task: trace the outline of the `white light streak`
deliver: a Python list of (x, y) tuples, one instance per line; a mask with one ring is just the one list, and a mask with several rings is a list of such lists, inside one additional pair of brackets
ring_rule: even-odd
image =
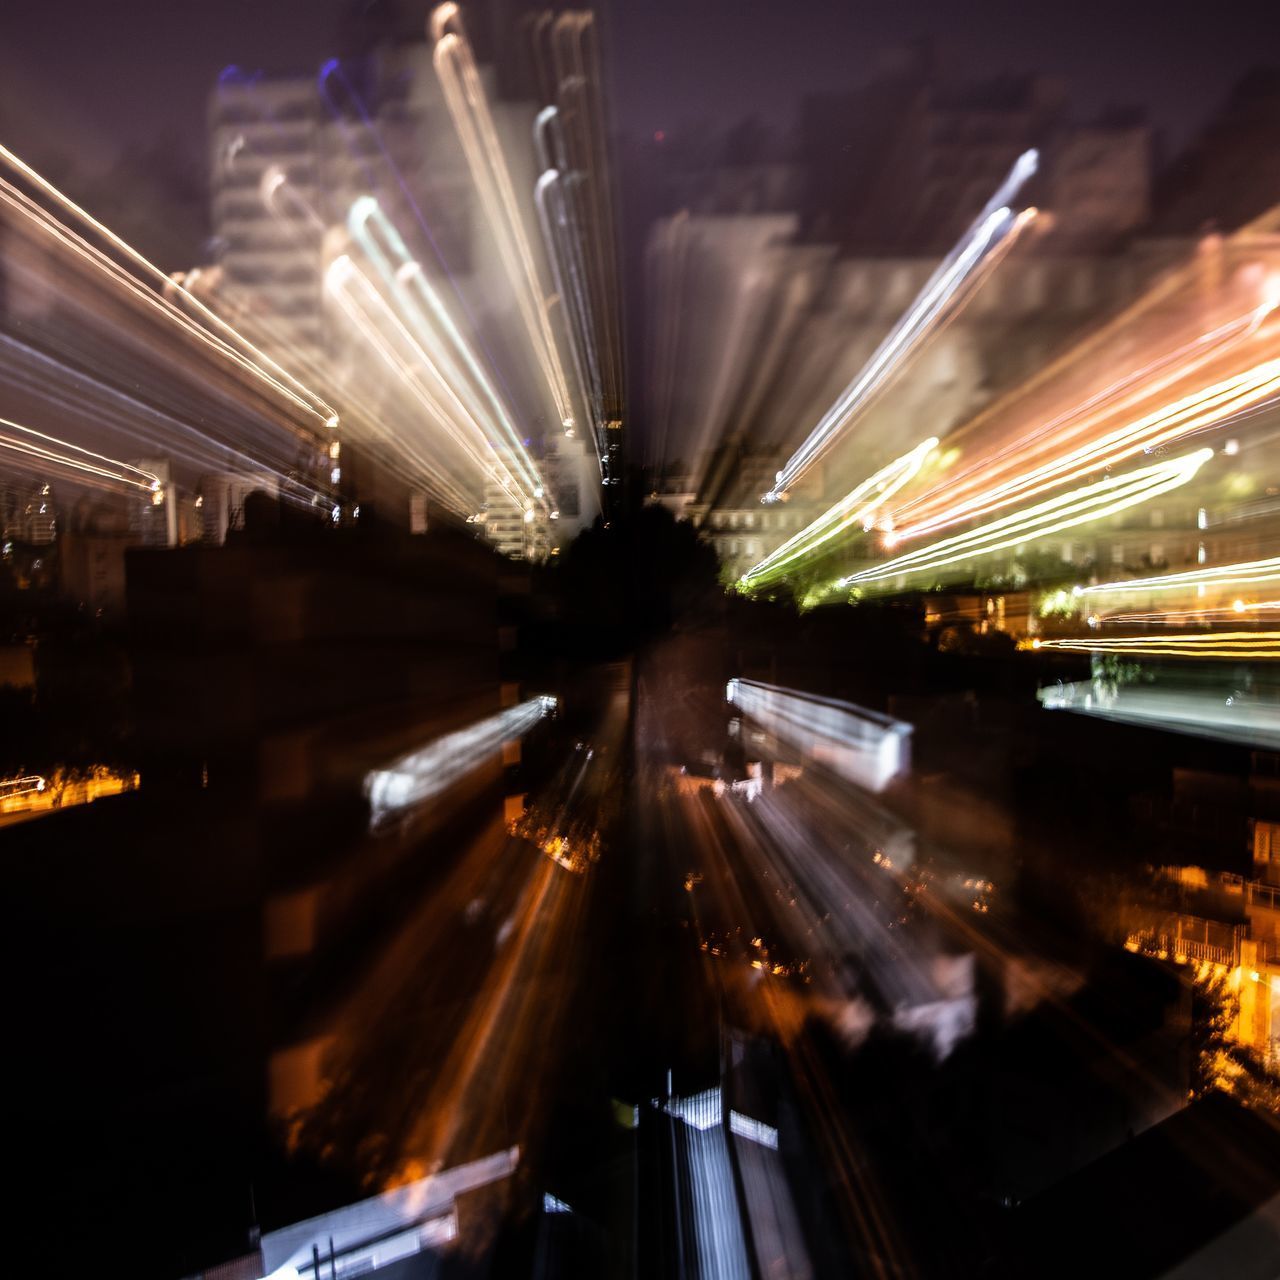
[(1018, 233), (1035, 214), (1029, 209), (1016, 217), (1008, 205), (1038, 166), (1038, 153), (1032, 149), (1018, 158), (1005, 180), (951, 253), (947, 256), (857, 376), (780, 471), (766, 499), (778, 499), (795, 483), (886, 385), (904, 360), (918, 348), (959, 296), (967, 278), (992, 248), (1007, 236)]
[(1128, 686), (1103, 692), (1091, 680), (1047, 686), (1036, 694), (1046, 710), (1064, 710), (1112, 720), (1273, 749), (1280, 748), (1280, 702), (1245, 696), (1231, 690), (1187, 689), (1178, 690)]
[(433, 58), (445, 99), (516, 297), (517, 303), (561, 421), (575, 418), (575, 414), (552, 327), (547, 304), (505, 156), (502, 151), (482, 83), (463, 29), (457, 4), (450, 2), (436, 7), (427, 26), (435, 46)]
[(745, 716), (808, 758), (872, 791), (879, 792), (909, 770), (912, 726), (854, 704), (735, 677), (726, 687), (726, 700), (741, 709)]
[(402, 757), (386, 768), (372, 771), (366, 775), (364, 789), (371, 805), (371, 826), (377, 826), (388, 817), (435, 799), (501, 749), (503, 743), (520, 738), (542, 719), (556, 710), (557, 700), (544, 694), (489, 717), (467, 728), (445, 735)]
[(1114, 581), (1093, 585), (1079, 585), (1073, 588), (1073, 594), (1080, 596), (1127, 593), (1149, 593), (1203, 586), (1234, 586), (1280, 580), (1280, 556), (1211, 567), (1200, 567), (1195, 570), (1144, 578)]
[[(0, 157), (44, 194), (104, 240), (162, 291), (158, 294), (142, 287), (114, 260), (64, 225), (9, 183), (0, 178), (0, 199), (29, 217), (38, 226), (171, 321), (271, 387), (278, 394), (323, 423), (337, 411), (272, 360), (196, 297), (54, 186), (12, 152), (0, 144)], [(201, 317), (202, 325), (195, 324), (164, 296), (172, 289)]]

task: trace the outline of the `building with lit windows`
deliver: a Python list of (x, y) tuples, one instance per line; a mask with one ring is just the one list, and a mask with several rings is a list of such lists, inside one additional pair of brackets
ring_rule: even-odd
[(0, 528), (5, 542), (19, 542), (34, 546), (47, 546), (55, 541), (58, 531), (55, 498), (49, 483), (41, 481), (29, 481), (14, 483), (0, 482)]

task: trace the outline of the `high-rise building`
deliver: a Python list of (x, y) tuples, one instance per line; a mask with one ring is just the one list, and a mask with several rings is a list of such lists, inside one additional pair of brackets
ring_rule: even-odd
[[(320, 153), (321, 110), (315, 83), (311, 77), (235, 80), (224, 73), (210, 102), (212, 222), (227, 298), (261, 322), (262, 337), (274, 347), (273, 356), (288, 361), (299, 353), (314, 361), (323, 352), (321, 229), (308, 220), (306, 209), (318, 205), (322, 188)], [(276, 170), (287, 176), (293, 199), (274, 199), (263, 183)]]
[[(215, 268), (204, 278), (212, 301), (284, 367), (343, 410), (342, 464), (327, 471), (343, 511), (359, 502), (403, 527), (414, 527), (413, 496), (438, 483), (420, 459), (443, 456), (398, 361), (430, 365), (421, 376), (433, 384), (437, 335), (422, 330), (443, 326), (445, 347), (462, 342), (470, 349), (453, 363), (482, 369), (523, 434), (559, 433), (563, 414), (553, 412), (543, 367), (529, 349), (504, 256), (490, 242), (492, 235), (421, 21), (409, 19), (410, 6), (390, 4), (367, 30), (360, 56), (328, 62), (312, 77), (267, 78), (230, 68), (221, 76), (209, 103)], [(501, 77), (488, 65), (478, 71), (514, 189), (528, 196), (526, 232), (538, 245), (532, 196), (538, 179), (534, 143), (535, 101), (505, 101), (498, 92)], [(440, 467), (456, 484), (449, 499), (456, 513), (485, 513), (490, 537), (528, 550), (527, 530), (518, 537), (504, 498), (486, 493), (474, 459), (446, 449)], [(597, 440), (607, 474), (621, 475), (622, 408), (619, 357), (609, 365), (612, 391), (575, 427), (585, 438)], [(434, 296), (416, 315), (400, 303), (395, 292), (419, 272)], [(351, 220), (357, 201), (371, 196), (378, 204)], [(592, 291), (617, 298), (610, 275)], [(481, 421), (482, 434), (506, 438), (491, 421)], [(591, 520), (599, 502), (578, 501)], [(559, 467), (579, 481), (577, 462)]]
[(548, 550), (547, 517), (541, 510), (533, 507), (526, 508), (517, 503), (496, 480), (486, 482), (484, 493), (485, 505), (480, 517), (486, 537), (501, 554), (515, 560), (538, 560), (544, 558)]
[(460, 147), (455, 142), (427, 44), (420, 42), (383, 45), (358, 63), (327, 63), (316, 76), (270, 78), (225, 71), (212, 94), (209, 110), (214, 243), (222, 270), (224, 299), (250, 316), (271, 354), (289, 368), (318, 362), (332, 352), (335, 335), (327, 323), (323, 297), (324, 270), (338, 250), (325, 242), (327, 229), (342, 227), (355, 199), (371, 193), (418, 256), (423, 271), (439, 277), (464, 275), (471, 269), (472, 193)]
[(600, 466), (589, 441), (580, 435), (555, 434), (548, 440), (539, 467), (553, 500), (553, 510), (557, 511), (555, 540), (560, 543), (570, 540), (582, 529), (589, 526), (601, 512), (600, 491)]
[(152, 492), (141, 494), (131, 499), (129, 506), (129, 533), (132, 545), (155, 547), (175, 546), (179, 544), (177, 494), (173, 483), (170, 463), (163, 459), (143, 459), (130, 464), (157, 476), (161, 485)]

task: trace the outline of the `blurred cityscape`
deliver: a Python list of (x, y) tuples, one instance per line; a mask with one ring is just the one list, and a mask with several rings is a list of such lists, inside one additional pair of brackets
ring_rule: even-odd
[(105, 171), (0, 136), (0, 836), (10, 883), (16, 1274), (271, 1280), (332, 1277), (1280, 1276), (1280, 43), (1241, 50), (1233, 88), (1172, 143), (1149, 104), (1094, 110), (1048, 62), (991, 78), (907, 28), (843, 87), (791, 84), (797, 112), (640, 128), (617, 107), (643, 5), (545, 9), (531, 0), (332, 5), (333, 57), (261, 71), (251, 23), (240, 62), (208, 77), (203, 149), (126, 147)]

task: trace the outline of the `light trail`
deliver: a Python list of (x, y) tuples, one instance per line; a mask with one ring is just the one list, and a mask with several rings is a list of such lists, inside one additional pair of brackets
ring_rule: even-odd
[[(482, 430), (464, 410), (463, 417), (475, 438), (468, 442), (466, 427), (458, 426), (431, 392), (421, 384), (413, 365), (404, 359), (390, 346), (369, 309), (346, 288), (349, 276), (358, 275), (365, 295), (384, 318), (384, 326), (403, 334), (411, 353), (430, 375), (436, 367), (360, 267), (346, 253), (329, 262), (324, 283), (348, 319), (396, 375), (399, 384), (426, 409), (428, 415), (486, 477), (494, 472), (495, 465)], [(445, 508), (464, 518), (471, 518), (482, 501), (480, 492), (468, 493), (440, 463), (437, 451), (425, 451), (407, 428), (395, 429), (367, 409), (359, 412), (353, 420), (404, 463), (412, 464), (413, 473)], [(295, 216), (322, 235), (326, 226), (311, 203), (290, 183), (284, 170), (274, 165), (264, 170), (259, 189), (265, 207), (287, 228), (293, 229)], [(528, 501), (508, 473), (497, 467), (499, 482), (511, 498), (523, 507)], [(445, 382), (442, 387), (447, 396), (453, 388)]]
[(1017, 236), (1036, 214), (1029, 209), (1015, 215), (1009, 205), (1038, 166), (1038, 153), (1031, 149), (1018, 158), (1006, 179), (932, 276), (866, 364), (776, 476), (776, 483), (765, 496), (766, 501), (779, 500), (886, 386), (905, 360), (929, 337), (943, 316), (955, 308), (967, 278), (978, 267), (984, 256), (1003, 239)]
[[(372, 139), (383, 162), (387, 166), (435, 257), (449, 279), (455, 295), (474, 331), (479, 328), (469, 310), (449, 264), (435, 237), (415, 195), (386, 144), (373, 115), (337, 58), (328, 61), (321, 67), (317, 82), (320, 93), (346, 138), (351, 126), (349, 112), (344, 111), (329, 89), (330, 79), (339, 81), (360, 119), (366, 135)], [(349, 153), (359, 163), (362, 159), (361, 148), (347, 140)], [(372, 189), (374, 185), (372, 167), (362, 164)]]
[[(599, 354), (597, 350), (579, 232), (573, 220), (571, 194), (567, 189), (568, 181), (557, 169), (546, 169), (535, 185), (535, 203), (557, 290), (569, 320), (570, 344), (582, 401), (588, 408), (593, 440), (603, 477), (606, 446), (602, 436), (605, 413)], [(552, 106), (543, 113), (556, 111)]]
[[(478, 328), (430, 226), (365, 103), (338, 60), (332, 58), (320, 68), (316, 87), (341, 131), (352, 159), (360, 166), (371, 189), (377, 184), (376, 174), (361, 143), (352, 138), (358, 127), (372, 140), (385, 167), (390, 172), (474, 329)], [(416, 477), (439, 503), (465, 519), (473, 515), (481, 500), (466, 494), (403, 435), (362, 407), (358, 425), (369, 437), (413, 465)], [(263, 202), (298, 241), (300, 236), (293, 219), (279, 207), (281, 189), (290, 199), (292, 210), (321, 239), (330, 230), (311, 204), (288, 184), (287, 173), (275, 163), (265, 169), (258, 189)], [(315, 360), (276, 333), (272, 335), (277, 345), (286, 347), (301, 366), (313, 368), (324, 380), (331, 371), (315, 369)], [(358, 126), (331, 91), (331, 81), (340, 84), (358, 118)], [(272, 124), (278, 137), (287, 139), (268, 103), (258, 104), (262, 119)], [(253, 81), (241, 76), (242, 86), (253, 95)], [(404, 248), (397, 231), (388, 223), (389, 231)], [(445, 313), (449, 331), (457, 330)], [(225, 71), (218, 84), (221, 92)]]
[[(399, 305), (400, 313), (418, 338), (420, 348), (429, 349), (439, 381), (466, 402), (466, 412), (476, 423), (484, 423), (494, 436), (505, 437), (507, 450), (526, 493), (540, 500), (545, 487), (505, 404), (417, 261), (410, 254), (401, 236), (373, 196), (365, 195), (354, 201), (347, 220), (348, 230), (374, 266)], [(465, 375), (457, 361), (465, 365)]]
[(1154, 689), (1128, 685), (1101, 696), (1092, 681), (1051, 685), (1039, 690), (1036, 696), (1046, 710), (1063, 710), (1118, 721), (1271, 749), (1280, 748), (1280, 702), (1260, 700), (1218, 690), (1200, 689)]
[(1188, 635), (1153, 637), (1146, 636), (1049, 639), (1037, 639), (1024, 646), (1037, 650), (1062, 650), (1095, 653), (1122, 653), (1143, 656), (1171, 656), (1201, 658), (1216, 657), (1254, 659), (1280, 659), (1280, 631), (1258, 631), (1238, 632), (1207, 632)]
[(458, 1199), (479, 1189), (499, 1186), (518, 1171), (521, 1152), (519, 1146), (514, 1147), (383, 1190), (379, 1195), (261, 1234), (258, 1264), (251, 1272), (265, 1280), (300, 1280), (310, 1272), (310, 1280), (321, 1280), (321, 1270), (316, 1264), (317, 1255), (329, 1258), (331, 1276), (356, 1276), (404, 1266), (433, 1268), (434, 1263), (419, 1255), (454, 1244), (458, 1234)]
[(477, 767), (486, 758), (500, 750), (504, 742), (520, 738), (542, 719), (556, 710), (557, 700), (545, 695), (530, 699), (487, 718), (467, 728), (447, 734), (400, 758), (385, 768), (372, 771), (365, 778), (364, 789), (371, 805), (371, 824), (376, 826), (388, 817), (436, 798)]
[(44, 792), (47, 784), (46, 778), (40, 775), (27, 775), (13, 778), (0, 779), (0, 801)]
[(722, 1092), (719, 1087), (687, 1098), (669, 1097), (661, 1109), (668, 1115), (676, 1198), (692, 1211), (686, 1229), (677, 1231), (677, 1249), (682, 1260), (695, 1264), (695, 1274), (704, 1280), (748, 1280), (752, 1274), (728, 1144), (722, 1120)]
[(463, 32), (459, 8), (451, 0), (432, 11), (427, 30), (434, 45), (433, 59), (448, 107), (515, 295), (529, 337), (563, 426), (572, 427), (575, 418), (571, 398), (550, 320), (549, 310), (512, 181), (469, 44)]
[[(246, 476), (269, 476), (279, 487), (278, 497), (302, 507), (311, 507), (324, 496), (317, 490), (301, 483), (286, 468), (285, 459), (273, 465), (260, 456), (252, 456), (225, 442), (213, 439), (198, 427), (105, 382), (93, 374), (71, 366), (11, 336), (0, 333), (0, 380), (73, 414), (93, 415), (98, 421), (124, 436), (132, 436), (143, 449), (160, 449), (168, 457), (214, 471), (231, 470)], [(297, 486), (298, 494), (288, 492), (290, 486)]]
[[(972, 488), (973, 473), (978, 472), (980, 485), (990, 485), (1002, 472), (990, 473), (989, 465), (1003, 461), (1018, 469), (1024, 468), (1038, 438), (1062, 426), (1081, 413), (1093, 410), (1137, 387), (1138, 393), (1112, 405), (1116, 412), (1136, 406), (1148, 394), (1172, 385), (1243, 339), (1250, 338), (1277, 307), (1276, 290), (1265, 285), (1257, 301), (1245, 311), (1181, 347), (1141, 366), (1033, 432), (1019, 430), (991, 456), (893, 512), (897, 525), (907, 524), (909, 514), (936, 514)], [(1194, 254), (1175, 270), (1163, 274), (1142, 296), (1070, 349), (1046, 364), (952, 435), (967, 438), (998, 425), (1017, 403), (1082, 369), (1107, 362), (1155, 312), (1166, 309), (1178, 294), (1194, 291), (1197, 314), (1204, 309), (1204, 254)], [(1267, 226), (1264, 218), (1226, 238), (1221, 248), (1240, 254), (1250, 253), (1252, 238)], [(1168, 375), (1143, 389), (1141, 384), (1158, 375)]]
[(1109, 477), (1037, 505), (836, 580), (835, 587), (881, 582), (887, 579), (938, 569), (1011, 548), (1020, 544), (1112, 515), (1186, 484), (1215, 453), (1207, 448), (1115, 478)]
[[(1028, 472), (1027, 461), (1051, 449), (1060, 449), (1073, 439), (1190, 378), (1235, 345), (1254, 336), (1278, 304), (1268, 301), (1115, 379), (1105, 388), (1033, 429), (1017, 431), (1007, 443), (993, 451), (979, 454), (976, 462), (955, 474), (948, 474), (937, 485), (903, 504), (892, 513), (892, 524), (900, 540), (921, 535), (957, 521), (988, 502), (992, 492), (1002, 493), (1050, 472), (1062, 459), (1054, 459)], [(1158, 416), (1176, 411), (1179, 401), (1149, 415), (1152, 432), (1159, 428)], [(987, 416), (982, 414), (954, 437), (969, 436)], [(1215, 419), (1203, 425), (1186, 427), (1180, 435), (1214, 424)], [(998, 483), (1011, 472), (1016, 473), (1003, 486)], [(1197, 395), (1208, 395), (1211, 389), (1204, 389)], [(1067, 462), (1077, 455), (1065, 454)], [(1145, 419), (1124, 429), (1131, 430)]]
[(91, 481), (103, 481), (153, 494), (160, 492), (161, 484), (159, 477), (153, 473), (66, 442), (6, 418), (0, 418), (0, 435), (0, 449), (33, 459), (41, 464), (53, 464), (83, 475)]
[(485, 342), (481, 329), (449, 262), (435, 235), (418, 199), (383, 137), (377, 121), (339, 60), (334, 58), (321, 67), (318, 77), (318, 87), (335, 121), (339, 124), (351, 156), (365, 171), (371, 190), (376, 187), (372, 165), (364, 162), (363, 148), (351, 141), (352, 123), (349, 111), (344, 110), (330, 90), (330, 81), (336, 80), (340, 83), (356, 113), (366, 136), (372, 139), (383, 163), (392, 176), (405, 202), (448, 281), (459, 306), (498, 380), (507, 391), (508, 400), (513, 398), (491, 349)]
[(1237, 600), (1228, 606), (1193, 609), (1109, 614), (1091, 617), (1090, 625), (1144, 624), (1167, 625), (1185, 625), (1181, 620), (1188, 619), (1207, 622), (1240, 620), (1241, 615), (1280, 611), (1280, 600), (1253, 602)]
[[(187, 316), (167, 298), (138, 281), (109, 257), (78, 234), (65, 227), (26, 196), (0, 178), (0, 202), (28, 217), (40, 231), (54, 239), (62, 249), (76, 256), (101, 272), (104, 278), (122, 289), (125, 295), (141, 303), (218, 355), (228, 359), (241, 369), (254, 375), (309, 412), (314, 412), (304, 401), (263, 373), (253, 362)], [(173, 284), (166, 276), (166, 284)]]
[[(347, 255), (341, 255), (332, 262), (326, 272), (326, 286), (350, 321), (428, 413), (431, 419), (483, 476), (493, 478), (521, 510), (531, 511), (537, 492), (525, 492), (476, 421), (470, 416), (453, 386), (440, 373), (429, 356), (367, 276)], [(384, 336), (383, 327), (389, 329), (410, 353), (413, 361), (406, 360)], [(445, 407), (438, 391), (457, 414)], [(431, 380), (430, 385), (423, 379), (424, 372)]]
[[(441, 330), (456, 349), (498, 417), (513, 452), (524, 458), (527, 488), (535, 494), (543, 487), (518, 431), (512, 426), (506, 404), (514, 398), (448, 261), (412, 189), (383, 138), (375, 118), (338, 59), (331, 59), (322, 66), (318, 79), (319, 90), (342, 131), (352, 157), (363, 168), (372, 191), (376, 184), (372, 166), (365, 162), (363, 148), (349, 138), (353, 130), (349, 111), (344, 110), (330, 90), (330, 81), (339, 82), (356, 113), (366, 136), (371, 138), (446, 277), (456, 301), (497, 380), (507, 393), (505, 399), (493, 388), (480, 359), (473, 352), (439, 294), (428, 281), (418, 261), (409, 252), (399, 232), (378, 205), (376, 218), (397, 262), (388, 285), (406, 307), (415, 308), (411, 295), (419, 294)], [(358, 200), (349, 217), (364, 225), (368, 218), (357, 209)], [(373, 244), (362, 242), (362, 247), (373, 258)]]
[[(865, 886), (851, 884), (843, 859), (833, 865), (826, 846), (814, 851), (812, 830), (793, 816), (790, 823), (748, 823), (759, 811), (759, 804), (747, 811), (736, 805), (712, 808), (683, 795), (678, 808), (662, 806), (663, 816), (683, 818), (683, 825), (673, 822), (664, 842), (668, 847), (697, 850), (707, 879), (690, 898), (697, 933), (703, 933), (696, 900), (705, 893), (707, 905), (752, 928), (762, 928), (760, 887), (774, 878), (786, 885), (794, 878), (797, 908), (777, 921), (788, 933), (799, 929), (806, 947), (822, 947), (834, 958), (852, 952), (866, 959), (890, 993), (916, 991), (918, 974), (908, 951), (875, 914), (864, 897)], [(752, 983), (744, 1011), (761, 1017), (770, 1034), (786, 1049), (818, 1140), (828, 1145), (832, 1168), (845, 1191), (836, 1202), (848, 1216), (846, 1224), (874, 1273), (883, 1276), (911, 1274), (907, 1256), (873, 1171), (836, 1098), (825, 1067), (802, 1030), (809, 1008), (807, 1002), (796, 1000), (786, 983), (765, 979)], [(722, 978), (722, 991), (730, 997), (735, 988)], [(727, 819), (728, 827), (713, 820), (716, 813)]]
[(1212, 586), (1230, 588), (1280, 580), (1280, 557), (1272, 557), (1186, 571), (1144, 578), (1114, 581), (1093, 585), (1076, 585), (1072, 593), (1077, 596), (1089, 596), (1126, 593), (1145, 593)]
[[(429, 453), (406, 431), (396, 429), (370, 408), (367, 398), (357, 395), (349, 380), (338, 375), (349, 395), (341, 423), (345, 439), (379, 444), (387, 456), (394, 455), (396, 465), (406, 471), (442, 507), (465, 519), (473, 515), (479, 502), (477, 495), (467, 493), (456, 481), (441, 469), (435, 456)], [(218, 295), (243, 313), (240, 321), (260, 335), (267, 337), (275, 347), (286, 350), (300, 368), (322, 380), (335, 377), (333, 368), (322, 368), (314, 355), (298, 347), (278, 325), (258, 314), (251, 314), (251, 308), (237, 290), (219, 284)], [(385, 458), (370, 450), (370, 458), (379, 466), (391, 466)], [(335, 438), (329, 442), (330, 458), (337, 460), (339, 441)]]
[[(576, 242), (582, 267), (592, 324), (591, 338), (597, 350), (602, 400), (598, 427), (607, 432), (607, 423), (624, 418), (625, 398), (615, 220), (609, 172), (605, 106), (601, 89), (600, 58), (594, 13), (570, 10), (537, 23), (533, 49), (544, 103), (555, 103), (555, 151), (544, 147), (548, 129), (535, 129), (542, 171), (554, 168), (565, 177), (570, 208), (576, 215), (580, 237)], [(607, 435), (601, 445), (607, 450)]]
[(865, 531), (871, 527), (875, 512), (915, 476), (938, 445), (937, 437), (932, 437), (859, 484), (843, 499), (742, 575), (738, 583), (745, 589), (750, 590), (777, 580), (798, 562), (811, 556), (820, 548), (850, 529), (860, 527)]
[(850, 703), (736, 677), (727, 684), (726, 699), (747, 717), (808, 758), (876, 793), (883, 790), (895, 779), (909, 770), (911, 726)]
[[(1028, 471), (1023, 472), (905, 527), (901, 525), (902, 512), (895, 513), (889, 545), (911, 540), (970, 519), (979, 518), (1011, 504), (1048, 491), (1060, 485), (1219, 424), (1242, 411), (1262, 405), (1280, 395), (1280, 359), (1274, 359), (1195, 392)], [(1074, 435), (1084, 428), (1077, 425)]]
[(51, 815), (65, 810), (136, 790), (141, 786), (141, 777), (137, 772), (123, 773), (101, 765), (67, 770), (59, 767), (51, 777), (35, 775), (11, 779), (0, 779), (0, 816), (18, 818)]
[[(397, 1118), (396, 1139), (404, 1152), (423, 1160), (451, 1159), (517, 1139), (533, 1147), (560, 1054), (574, 985), (574, 970), (581, 967), (594, 878), (565, 875), (551, 860), (536, 853), (526, 841), (503, 841), (497, 849), (489, 886), (457, 895), (466, 904), (477, 894), (494, 901), (494, 912), (504, 917), (480, 983), (466, 987), (465, 1017), (443, 1063), (428, 1079), (422, 1100), (413, 1102), (413, 1113)], [(576, 807), (586, 799), (580, 792), (570, 801), (579, 779), (579, 760), (574, 752), (551, 789)], [(593, 769), (602, 769), (602, 755), (615, 760), (624, 725), (605, 733), (608, 751), (594, 757)], [(594, 789), (602, 796), (621, 785), (616, 771), (599, 776)]]
[(221, 337), (189, 319), (165, 297), (144, 288), (117, 263), (78, 234), (62, 224), (6, 180), (0, 178), (0, 197), (74, 252), (101, 269), (109, 277), (152, 306), (189, 333), (269, 386), (272, 390), (329, 428), (336, 427), (339, 418), (335, 409), (293, 377), (207, 306), (1, 144), (0, 157), (35, 187), (113, 247), (163, 291), (174, 288), (209, 327), (225, 336)]

